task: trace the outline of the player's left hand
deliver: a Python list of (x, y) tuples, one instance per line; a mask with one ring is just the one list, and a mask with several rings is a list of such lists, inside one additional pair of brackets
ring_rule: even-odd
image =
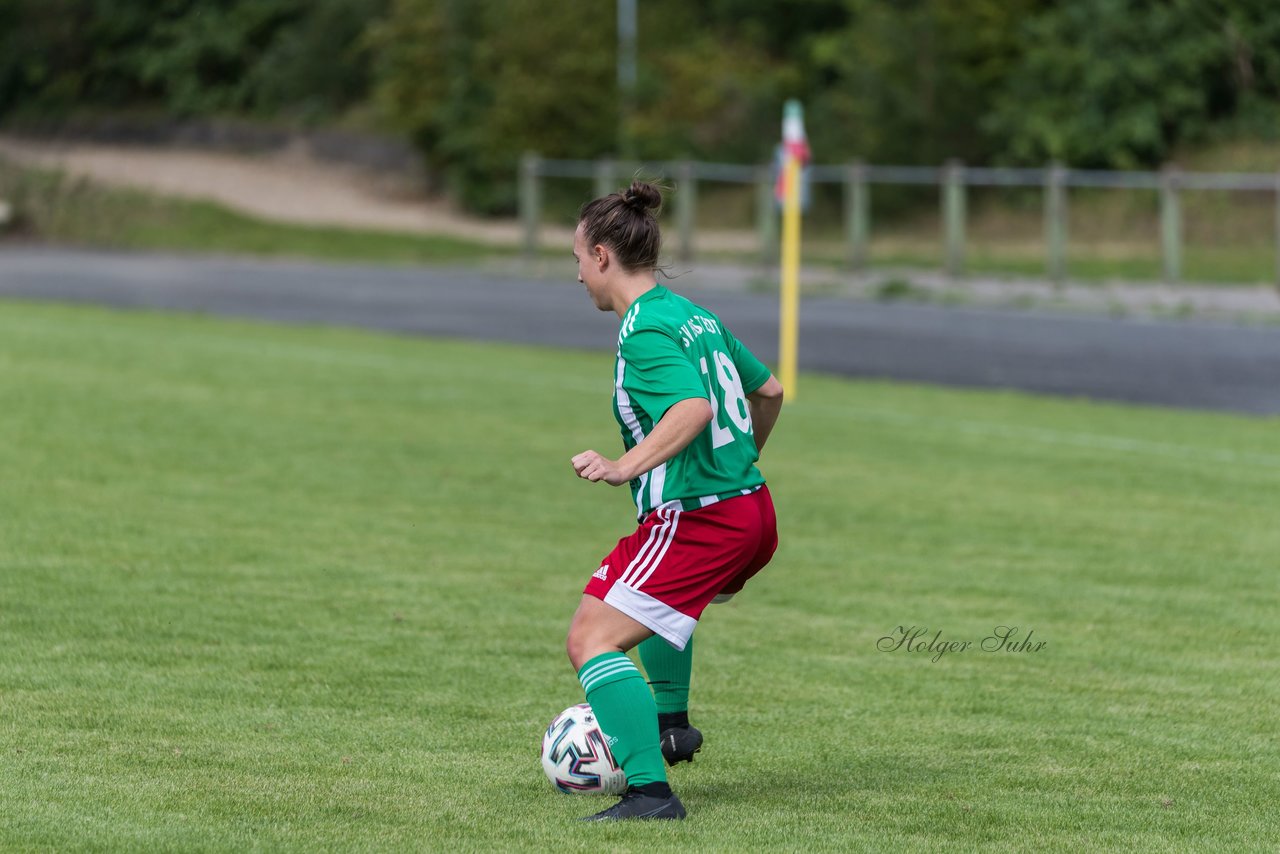
[(617, 462), (609, 459), (592, 450), (587, 450), (573, 457), (571, 462), (578, 476), (593, 482), (603, 481), (613, 486), (618, 486), (631, 480), (620, 469)]

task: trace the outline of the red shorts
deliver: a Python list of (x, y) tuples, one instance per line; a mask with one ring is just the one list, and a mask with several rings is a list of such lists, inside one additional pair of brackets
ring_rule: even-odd
[(584, 593), (600, 599), (648, 627), (678, 649), (684, 648), (704, 608), (718, 597), (736, 594), (771, 558), (778, 544), (774, 509), (768, 489), (764, 486), (749, 494), (731, 498), (694, 510), (683, 511), (673, 502), (650, 512), (633, 534), (620, 540), (587, 584)]

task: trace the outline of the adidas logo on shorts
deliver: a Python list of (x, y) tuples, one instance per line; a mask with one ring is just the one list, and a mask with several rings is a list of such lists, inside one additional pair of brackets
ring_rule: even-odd
[(607, 580), (608, 565), (606, 564), (598, 568), (593, 574), (593, 578), (605, 581)]

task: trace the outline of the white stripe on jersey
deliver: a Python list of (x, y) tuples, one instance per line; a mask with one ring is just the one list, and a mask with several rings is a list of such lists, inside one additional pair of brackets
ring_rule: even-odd
[(663, 490), (665, 485), (666, 461), (658, 466), (651, 470), (649, 484), (650, 504), (655, 507), (659, 505), (663, 502)]
[(664, 514), (661, 509), (657, 510), (658, 518), (662, 520), (660, 524), (651, 529), (649, 536), (644, 545), (624, 570), (618, 581), (623, 582), (632, 577), (637, 568), (646, 564), (650, 557), (660, 546), (666, 532), (671, 526), (673, 521), (670, 515)]
[[(624, 387), (624, 379), (627, 362), (619, 353), (617, 359), (617, 367), (615, 385), (615, 399), (619, 414), (624, 424), (630, 432), (636, 444), (642, 441), (646, 437), (632, 407), (629, 395)], [(643, 512), (645, 484), (650, 480), (647, 474), (641, 477), (641, 484), (636, 496), (638, 512)], [(665, 478), (665, 464), (659, 468), (663, 470), (658, 478)], [(661, 481), (658, 488), (661, 489)]]
[(621, 416), (625, 425), (628, 429), (636, 443), (642, 441), (645, 435), (634, 412), (628, 392), (624, 388), (625, 371), (627, 364), (626, 360), (619, 355), (617, 359), (617, 366), (615, 384), (615, 390), (616, 402)]
[(638, 513), (643, 513), (643, 508), (642, 497), (649, 479), (649, 473), (645, 473), (639, 477), (640, 483), (636, 493), (637, 497), (636, 498)]
[(681, 511), (673, 509), (668, 517), (671, 523), (669, 530), (664, 538), (659, 551), (646, 562), (647, 566), (640, 569), (641, 574), (632, 581), (627, 581), (628, 585), (638, 590), (643, 586), (659, 565), (676, 535)]
[(641, 304), (637, 299), (633, 304), (622, 320), (617, 341), (619, 348), (623, 341), (634, 329), (637, 317), (640, 311)]

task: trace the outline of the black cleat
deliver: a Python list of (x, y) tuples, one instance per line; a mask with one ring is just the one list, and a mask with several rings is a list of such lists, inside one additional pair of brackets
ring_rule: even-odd
[(701, 732), (696, 728), (690, 726), (668, 728), (661, 733), (660, 740), (661, 751), (668, 765), (673, 766), (678, 763), (684, 761), (692, 762), (695, 753), (701, 750), (703, 739)]
[(617, 804), (592, 816), (584, 817), (581, 821), (648, 820), (680, 820), (686, 818), (686, 811), (678, 797), (672, 794), (668, 797), (657, 797), (646, 795), (634, 788), (629, 788)]

